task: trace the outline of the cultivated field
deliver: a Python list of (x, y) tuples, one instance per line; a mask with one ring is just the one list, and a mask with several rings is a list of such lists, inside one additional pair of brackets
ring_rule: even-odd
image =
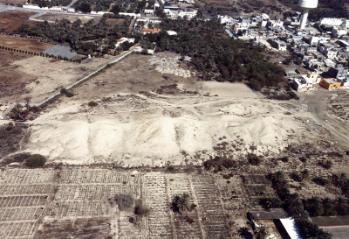
[[(176, 54), (162, 53), (151, 56), (133, 54), (72, 90), (70, 97), (63, 96), (43, 109), (37, 118), (15, 125), (2, 119), (0, 130), (0, 152), (2, 168), (0, 172), (0, 238), (56, 239), (77, 238), (111, 239), (120, 238), (238, 238), (239, 229), (246, 226), (246, 213), (251, 210), (262, 210), (261, 199), (278, 197), (266, 175), (278, 171), (284, 172), (290, 191), (297, 193), (302, 200), (314, 197), (335, 199), (343, 192), (329, 180), (333, 173), (348, 173), (347, 162), (349, 158), (346, 114), (344, 110), (349, 93), (344, 91), (332, 92), (321, 90), (300, 95), (300, 100), (280, 101), (267, 99), (241, 83), (211, 82), (198, 81), (197, 74), (184, 65)], [(0, 60), (4, 71), (30, 76), (33, 80), (28, 84), (15, 83), (16, 88), (25, 91), (1, 98), (5, 106), (30, 97), (32, 103), (37, 103), (109, 61), (112, 57), (90, 59), (80, 64), (54, 60), (37, 56), (25, 58), (5, 52)], [(29, 169), (20, 161), (11, 161), (19, 151), (40, 154), (47, 158), (46, 165), (40, 169)], [(173, 199), (185, 193), (189, 209), (181, 214), (174, 210)], [(323, 165), (328, 159), (332, 162), (330, 168)], [(295, 175), (305, 173), (300, 182)], [(320, 176), (325, 183), (316, 181)]]
[(0, 45), (6, 47), (23, 50), (40, 53), (49, 48), (53, 46), (53, 45), (39, 41), (39, 40), (32, 38), (24, 38), (11, 36), (5, 35), (0, 35)]
[[(219, 196), (220, 192), (212, 176), (192, 174), (142, 173), (130, 174), (132, 173), (105, 169), (64, 168), (55, 170), (51, 169), (26, 170), (18, 169), (12, 169), (1, 172), (0, 186), (2, 193), (0, 200), (0, 218), (1, 238), (66, 238), (82, 236), (93, 238), (138, 238), (189, 238), (229, 238), (230, 230), (228, 212), (224, 207)], [(129, 218), (134, 216), (132, 209), (119, 211), (119, 207), (112, 203), (113, 197), (119, 194), (129, 195), (136, 200), (141, 200), (144, 206), (149, 209), (149, 213), (136, 224), (130, 222)], [(189, 214), (192, 220), (189, 224), (183, 216), (171, 212), (170, 203), (173, 197), (187, 192), (192, 202), (197, 206)]]

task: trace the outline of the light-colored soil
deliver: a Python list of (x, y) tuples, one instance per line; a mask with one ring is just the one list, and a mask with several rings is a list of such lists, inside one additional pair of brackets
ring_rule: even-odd
[[(133, 55), (74, 90), (75, 97), (63, 99), (54, 107), (31, 123), (31, 134), (28, 144), (23, 147), (25, 150), (46, 155), (51, 161), (75, 164), (104, 163), (114, 162), (124, 166), (162, 166), (168, 163), (179, 165), (188, 163), (201, 164), (204, 159), (215, 154), (215, 149), (218, 144), (225, 143), (229, 144), (229, 153), (231, 157), (238, 157), (254, 150), (258, 154), (277, 154), (300, 136), (298, 131), (304, 123), (296, 119), (296, 115), (287, 114), (289, 109), (280, 102), (264, 99), (242, 84), (199, 82), (192, 78), (182, 78), (172, 75), (164, 76), (155, 70), (155, 66), (149, 63), (149, 56)], [(177, 83), (176, 94), (157, 94), (159, 88)], [(87, 105), (91, 100), (98, 104), (95, 108)]]
[(64, 61), (54, 60), (50, 58), (35, 56), (14, 62), (12, 65), (16, 66), (18, 70), (24, 73), (32, 76), (37, 79), (26, 87), (27, 94), (21, 95), (21, 97), (29, 97), (32, 103), (36, 103), (40, 102), (46, 98), (51, 94), (60, 88), (69, 85), (100, 66), (109, 61), (105, 58), (95, 58), (86, 63), (75, 63)]

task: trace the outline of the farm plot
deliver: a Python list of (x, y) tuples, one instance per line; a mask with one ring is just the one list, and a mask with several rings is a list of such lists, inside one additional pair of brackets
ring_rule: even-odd
[(0, 186), (1, 190), (0, 203), (0, 238), (32, 238), (39, 225), (39, 221), (44, 215), (49, 198), (53, 192), (53, 185), (51, 184), (54, 177), (54, 170), (31, 170), (14, 169), (0, 172)]
[(24, 38), (11, 36), (5, 35), (0, 35), (0, 46), (11, 48), (28, 51), (40, 53), (45, 50), (53, 46), (53, 45), (46, 43), (40, 42), (39, 40), (32, 38)]
[[(41, 169), (35, 170), (13, 169), (4, 170), (0, 175), (0, 187), (3, 193), (0, 197), (0, 225), (2, 238), (86, 238), (105, 238), (109, 236), (117, 238), (230, 238), (227, 223), (228, 215), (222, 204), (220, 192), (213, 177), (205, 174), (199, 175), (194, 174), (153, 172), (149, 173), (122, 171), (108, 169), (65, 168), (61, 169)], [(184, 214), (174, 211), (171, 205), (175, 196), (187, 194), (189, 199), (188, 203), (194, 206)], [(116, 195), (127, 195), (133, 200), (129, 209), (122, 208), (117, 202)], [(136, 215), (134, 208), (137, 202), (141, 202), (148, 212), (140, 217)]]

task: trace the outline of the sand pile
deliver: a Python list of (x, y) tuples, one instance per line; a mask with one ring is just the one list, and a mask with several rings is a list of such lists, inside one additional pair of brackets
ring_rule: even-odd
[[(168, 161), (178, 164), (184, 163), (183, 153), (191, 155), (204, 151), (214, 154), (214, 146), (221, 141), (222, 136), (228, 142), (242, 141), (241, 149), (235, 153), (240, 154), (247, 153), (251, 145), (257, 146), (256, 154), (271, 153), (277, 153), (287, 146), (291, 135), (294, 135), (298, 127), (296, 121), (289, 115), (284, 114), (280, 108), (264, 102), (254, 101), (249, 103), (245, 100), (243, 105), (240, 101), (223, 102), (219, 101), (206, 103), (198, 105), (190, 110), (180, 110), (175, 105), (159, 106), (159, 111), (139, 109), (139, 112), (128, 112), (113, 114), (104, 114), (101, 105), (100, 110), (95, 108), (92, 116), (80, 105), (66, 105), (36, 119), (31, 127), (31, 133), (28, 143), (25, 147), (26, 151), (42, 154), (53, 160), (77, 164), (99, 162), (121, 162), (126, 166), (134, 166), (147, 165), (156, 166), (163, 165)], [(115, 112), (124, 107), (122, 101), (107, 107), (115, 107)], [(183, 102), (183, 107), (191, 108), (190, 102)], [(172, 110), (179, 110), (182, 114), (169, 114)], [(144, 98), (139, 100), (148, 101)], [(157, 104), (162, 101), (158, 100)]]

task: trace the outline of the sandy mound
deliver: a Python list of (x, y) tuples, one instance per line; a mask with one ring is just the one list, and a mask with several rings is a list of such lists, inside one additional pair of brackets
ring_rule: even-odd
[[(280, 106), (255, 100), (250, 102), (245, 100), (243, 104), (239, 101), (219, 101), (207, 102), (201, 105), (195, 100), (188, 100), (180, 105), (161, 104), (162, 100), (156, 100), (157, 112), (153, 109), (148, 111), (141, 108), (133, 111), (120, 111), (128, 100), (124, 97), (124, 101), (110, 101), (109, 108), (119, 109), (118, 114), (107, 114), (103, 110), (106, 106), (100, 106), (92, 110), (80, 105), (65, 105), (41, 116), (33, 122), (28, 144), (25, 146), (25, 150), (44, 155), (53, 160), (77, 164), (99, 162), (116, 162), (121, 163), (125, 166), (137, 166), (144, 165), (157, 166), (162, 165), (169, 161), (175, 164), (184, 164), (183, 154), (193, 155), (203, 151), (214, 154), (214, 146), (222, 141), (222, 137), (228, 142), (242, 141), (241, 148), (236, 154), (240, 155), (248, 152), (251, 145), (257, 146), (257, 154), (270, 153), (277, 153), (288, 145), (290, 136), (295, 134), (298, 126), (294, 118), (285, 114)], [(137, 100), (149, 104), (146, 97)], [(168, 114), (176, 111), (182, 112), (178, 114)]]
[(36, 125), (32, 126), (30, 140), (26, 148), (54, 159), (70, 160), (76, 163), (92, 163), (93, 160), (102, 161), (113, 158), (117, 159), (121, 156), (129, 155), (138, 158), (150, 158), (154, 157), (161, 158), (172, 158), (180, 155), (182, 150), (189, 153), (194, 153), (201, 150), (208, 150), (212, 149), (210, 135), (206, 133), (205, 125), (195, 119), (162, 117), (163, 118), (154, 118), (143, 121), (137, 121), (126, 123), (122, 123), (116, 120), (100, 120), (90, 123), (86, 120), (71, 120), (66, 122), (58, 121), (53, 121), (45, 125)]

